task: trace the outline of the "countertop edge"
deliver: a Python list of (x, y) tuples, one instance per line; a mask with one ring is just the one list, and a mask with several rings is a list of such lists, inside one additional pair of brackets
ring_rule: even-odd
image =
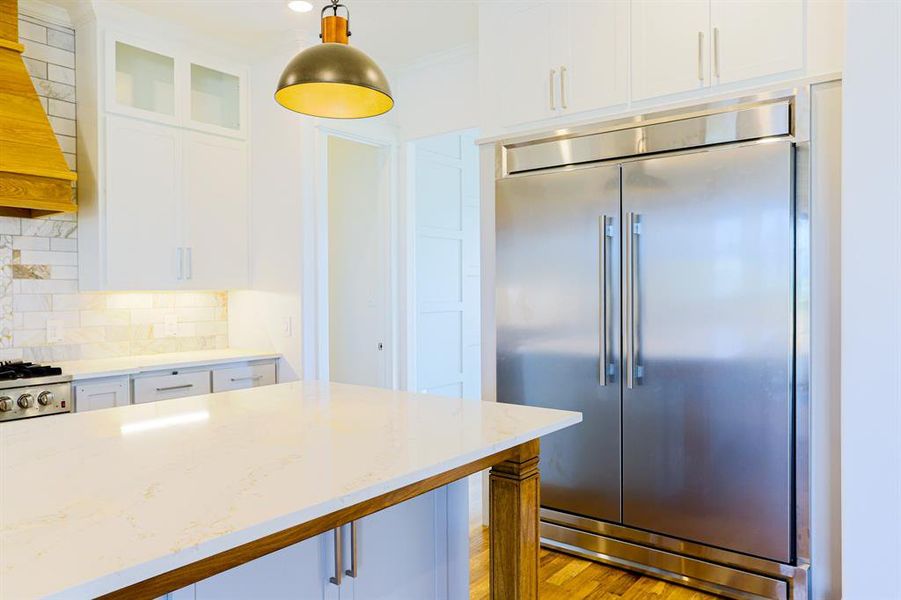
[(409, 474), (379, 483), (299, 512), (291, 513), (245, 529), (229, 533), (209, 541), (102, 577), (62, 591), (52, 593), (47, 597), (60, 599), (67, 598), (96, 597), (193, 563), (266, 536), (310, 521), (349, 506), (367, 501), (381, 495), (492, 455), (551, 433), (582, 422), (582, 413), (572, 413), (565, 419), (558, 422), (469, 453)]
[(137, 375), (150, 372), (189, 368), (208, 365), (215, 365), (262, 360), (280, 359), (282, 355), (277, 352), (267, 352), (249, 351), (245, 353), (239, 351), (237, 355), (225, 357), (217, 357), (205, 359), (193, 358), (154, 363), (141, 364), (141, 359), (137, 360), (135, 365), (112, 368), (78, 371), (73, 373), (65, 371), (66, 361), (62, 362), (63, 373), (71, 375), (73, 382), (111, 377)]

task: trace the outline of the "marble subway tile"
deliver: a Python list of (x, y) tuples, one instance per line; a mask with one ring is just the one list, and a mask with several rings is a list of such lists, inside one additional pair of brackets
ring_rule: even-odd
[(50, 243), (50, 250), (57, 251), (69, 251), (73, 252), (77, 251), (77, 240), (72, 238), (48, 238)]
[(74, 104), (75, 100), (75, 90), (74, 86), (38, 78), (31, 77), (34, 85), (36, 93), (40, 96), (46, 97), (50, 99), (61, 100)]
[(12, 273), (13, 279), (51, 279), (50, 265), (31, 265), (19, 264), (14, 262), (12, 265)]
[(51, 279), (68, 280), (78, 280), (78, 266), (69, 266), (55, 265), (50, 267)]
[(68, 328), (64, 327), (62, 332), (63, 336), (63, 343), (70, 344), (76, 344), (81, 345), (85, 344), (110, 341), (106, 337), (106, 331), (104, 327), (76, 327)]
[(130, 354), (130, 342), (102, 342), (100, 343), (94, 343), (84, 344), (80, 346), (81, 359), (87, 359), (102, 358), (120, 356), (126, 356)]
[(206, 322), (198, 322), (193, 324), (195, 328), (196, 335), (201, 336), (206, 336), (223, 335), (227, 334), (227, 321), (210, 321)]
[(74, 52), (35, 41), (24, 39), (22, 41), (25, 47), (24, 55), (30, 58), (70, 68), (75, 68), (75, 56)]
[(86, 326), (129, 325), (131, 320), (129, 311), (125, 310), (83, 310), (81, 313), (81, 325)]
[(53, 238), (71, 238), (75, 236), (77, 226), (75, 222), (44, 219), (23, 219), (21, 222), (21, 235), (26, 236), (33, 236)]
[(52, 296), (52, 300), (53, 310), (77, 310), (81, 309), (90, 310), (102, 310), (106, 308), (106, 299), (104, 295), (100, 294), (56, 294)]
[(14, 236), (12, 239), (12, 246), (14, 250), (50, 250), (50, 242), (49, 238), (36, 237), (32, 236)]
[(23, 313), (23, 320), (22, 329), (35, 329), (46, 328), (47, 320), (53, 320), (61, 322), (62, 326), (65, 328), (79, 327), (80, 321), (78, 312), (74, 311), (60, 311), (56, 312), (27, 312)]
[(21, 232), (21, 219), (12, 217), (0, 217), (0, 235), (19, 235)]
[(50, 115), (55, 116), (72, 119), (75, 119), (76, 111), (74, 102), (56, 99), (48, 96), (48, 111)]
[(68, 265), (72, 266), (77, 265), (77, 253), (72, 252), (39, 251), (37, 250), (14, 250), (14, 254), (13, 261), (22, 264), (26, 264), (35, 265), (39, 264), (44, 265)]
[(62, 135), (57, 134), (56, 137), (62, 151), (66, 153), (76, 153), (76, 138), (72, 136)]
[(48, 117), (51, 123), (51, 127), (56, 134), (61, 135), (76, 136), (76, 121), (72, 119), (68, 119), (61, 117), (57, 117)]
[(153, 294), (135, 293), (115, 293), (107, 296), (107, 307), (111, 309), (150, 309), (154, 307)]
[(174, 312), (177, 316), (179, 321), (195, 322), (198, 321), (211, 321), (216, 319), (216, 312), (218, 309), (209, 307), (193, 308), (181, 308), (175, 307)]
[(77, 292), (77, 281), (71, 280), (36, 280), (21, 279), (17, 280), (13, 280), (13, 294), (23, 293), (24, 294), (72, 294)]
[(72, 34), (54, 29), (48, 29), (46, 38), (48, 45), (74, 53), (75, 49), (75, 38)]
[(20, 39), (44, 43), (48, 43), (48, 31), (46, 27), (30, 21), (19, 19), (18, 24)]
[(22, 313), (36, 311), (50, 311), (52, 306), (51, 299), (52, 297), (48, 294), (19, 294), (12, 297), (13, 303), (13, 309), (14, 313)]
[(45, 329), (38, 329), (34, 330), (18, 330), (13, 332), (13, 347), (21, 347), (40, 346), (46, 344), (46, 334)]
[(49, 79), (49, 80), (73, 86), (75, 85), (75, 73), (74, 69), (52, 64), (47, 64), (46, 74), (41, 78)]

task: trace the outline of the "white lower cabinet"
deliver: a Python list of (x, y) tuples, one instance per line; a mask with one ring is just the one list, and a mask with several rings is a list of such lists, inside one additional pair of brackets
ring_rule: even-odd
[(130, 381), (128, 376), (112, 377), (78, 382), (74, 385), (75, 411), (79, 412), (130, 405)]
[[(447, 487), (433, 491), (356, 521), (355, 548), (351, 524), (341, 527), (340, 585), (329, 580), (337, 575), (335, 532), (328, 532), (202, 581), (169, 595), (170, 600), (234, 600), (243, 599), (294, 600), (463, 600), (449, 597), (448, 568)], [(468, 560), (462, 555), (453, 564), (468, 570)]]
[(213, 370), (212, 392), (218, 392), (276, 384), (276, 367), (274, 362), (266, 362), (268, 363), (252, 364)]
[(211, 372), (206, 370), (187, 372), (171, 372), (167, 374), (142, 376), (134, 378), (134, 403), (144, 403), (185, 397), (210, 393), (211, 389)]

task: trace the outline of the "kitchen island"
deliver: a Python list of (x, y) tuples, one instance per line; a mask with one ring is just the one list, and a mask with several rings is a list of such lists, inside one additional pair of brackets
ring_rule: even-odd
[[(256, 561), (438, 489), (475, 472), (490, 468), (492, 581), (495, 598), (535, 598), (537, 593), (538, 507), (538, 437), (580, 422), (580, 413), (460, 400), (340, 384), (300, 382), (9, 423), (0, 430), (0, 597), (155, 597), (241, 570)], [(341, 583), (343, 566), (340, 531), (335, 536), (333, 582)], [(347, 576), (356, 575), (356, 546), (352, 539), (351, 564)], [(460, 556), (446, 556), (458, 565)]]

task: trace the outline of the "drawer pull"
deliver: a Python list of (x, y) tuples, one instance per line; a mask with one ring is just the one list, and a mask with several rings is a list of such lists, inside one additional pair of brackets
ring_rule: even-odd
[(163, 392), (179, 390), (189, 389), (194, 387), (194, 384), (185, 384), (183, 385), (172, 386), (166, 387), (160, 387), (156, 388), (156, 392)]
[(234, 377), (230, 378), (230, 382), (251, 381), (257, 381), (262, 379), (264, 377), (261, 375), (256, 375), (252, 376), (240, 377)]

